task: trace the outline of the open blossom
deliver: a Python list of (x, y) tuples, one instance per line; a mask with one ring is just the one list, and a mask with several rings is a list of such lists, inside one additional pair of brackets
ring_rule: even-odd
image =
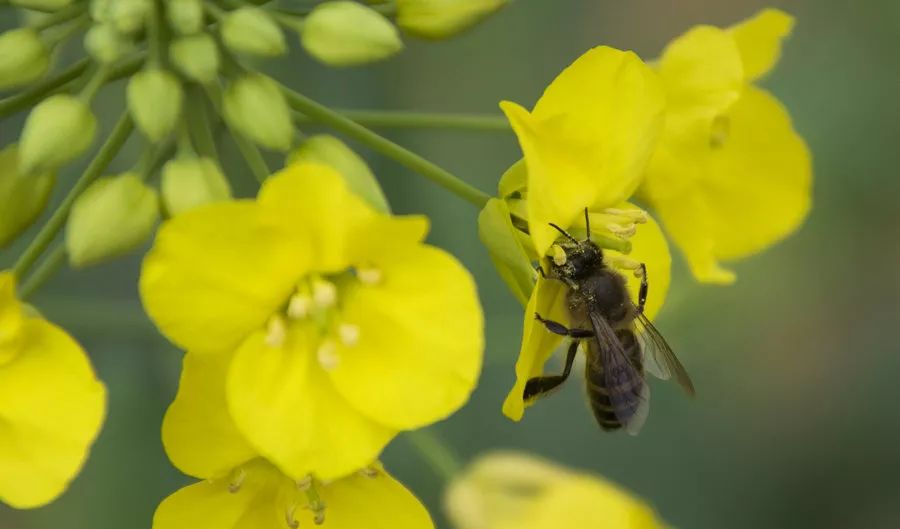
[(163, 425), (163, 440), (169, 458), (182, 471), (202, 480), (173, 493), (160, 504), (154, 516), (153, 529), (285, 529), (308, 528), (317, 524), (326, 529), (356, 529), (360, 527), (379, 529), (433, 529), (430, 516), (418, 499), (377, 464), (367, 465), (360, 470), (327, 482), (312, 476), (301, 478), (289, 477), (254, 452), (227, 412), (225, 378), (232, 354), (186, 355), (178, 394), (167, 412)]
[(788, 112), (776, 98), (754, 84), (774, 67), (780, 56), (782, 39), (790, 33), (794, 19), (777, 9), (765, 9), (756, 16), (728, 29), (705, 26), (695, 27), (669, 44), (656, 67), (667, 93), (666, 126), (639, 194), (660, 218), (669, 236), (682, 250), (694, 276), (701, 281), (727, 284), (735, 279), (734, 273), (721, 265), (721, 261), (731, 261), (757, 253), (796, 230), (810, 209), (812, 172), (810, 154), (803, 139), (794, 131)]
[[(535, 321), (535, 312), (555, 321), (568, 321), (565, 299), (566, 288), (561, 282), (540, 279), (530, 267), (531, 261), (551, 257), (559, 232), (550, 226), (551, 221), (578, 236), (585, 237), (584, 209), (590, 209), (591, 236), (604, 250), (604, 260), (624, 273), (632, 296), (636, 299), (640, 264), (645, 263), (652, 290), (645, 309), (652, 319), (663, 303), (668, 288), (671, 261), (666, 240), (652, 217), (626, 201), (640, 183), (662, 125), (664, 97), (655, 74), (635, 54), (599, 46), (581, 56), (552, 82), (531, 112), (512, 102), (501, 103), (522, 147), (525, 160), (511, 167), (500, 182), (501, 199), (492, 199), (479, 220), (483, 231), (489, 224), (507, 223), (504, 251), (495, 245), (491, 255), (520, 300), (526, 299), (523, 339), (516, 367), (516, 381), (503, 406), (504, 415), (519, 421), (524, 412), (523, 390), (528, 379), (542, 374), (543, 367), (562, 339)], [(528, 236), (520, 238), (515, 221), (525, 224)], [(482, 231), (482, 239), (491, 237)]]
[(0, 501), (19, 508), (37, 507), (50, 502), (60, 495), (80, 470), (103, 422), (106, 408), (106, 391), (102, 383), (98, 381), (83, 349), (63, 330), (37, 315), (33, 309), (22, 304), (16, 297), (14, 275), (10, 272), (0, 272)]
[(468, 399), (480, 371), (483, 342), (483, 318), (472, 277), (450, 254), (421, 242), (428, 228), (424, 217), (396, 217), (376, 212), (350, 191), (338, 173), (326, 166), (305, 162), (292, 165), (267, 180), (256, 199), (221, 202), (187, 211), (165, 223), (144, 263), (140, 284), (143, 305), (163, 333), (191, 355), (232, 355), (224, 369), (227, 412), (251, 448), (295, 480), (313, 474), (322, 479), (335, 479), (371, 463), (398, 431), (417, 428), (448, 416)]

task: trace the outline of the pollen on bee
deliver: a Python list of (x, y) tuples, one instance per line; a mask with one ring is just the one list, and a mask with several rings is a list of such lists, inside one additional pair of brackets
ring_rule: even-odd
[(361, 267), (356, 269), (356, 274), (361, 283), (369, 285), (374, 285), (379, 283), (383, 280), (382, 272), (380, 269), (372, 267)]
[(553, 245), (551, 248), (551, 257), (553, 261), (557, 266), (562, 266), (566, 264), (567, 259), (565, 251), (558, 245)]
[(347, 346), (352, 346), (358, 343), (360, 335), (360, 328), (356, 325), (345, 323), (343, 323), (338, 326), (338, 333), (341, 343)]
[(336, 344), (331, 340), (324, 340), (319, 346), (316, 353), (318, 361), (322, 368), (328, 371), (333, 370), (339, 363), (339, 357), (336, 352)]
[(281, 347), (286, 339), (287, 329), (284, 319), (278, 315), (274, 315), (268, 320), (265, 340), (265, 344), (270, 347)]
[(333, 306), (337, 300), (337, 287), (332, 283), (326, 280), (318, 279), (314, 281), (312, 288), (312, 294), (313, 300), (317, 307), (326, 308)]

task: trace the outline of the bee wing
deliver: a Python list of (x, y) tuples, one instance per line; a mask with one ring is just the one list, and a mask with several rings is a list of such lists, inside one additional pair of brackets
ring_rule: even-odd
[(695, 396), (695, 389), (690, 377), (684, 367), (678, 359), (664, 338), (644, 314), (640, 314), (635, 321), (638, 338), (641, 343), (644, 359), (645, 369), (658, 378), (665, 380), (671, 379), (673, 375), (679, 384), (689, 396)]
[(599, 348), (599, 354), (603, 369), (604, 385), (616, 417), (628, 432), (633, 435), (637, 434), (646, 419), (649, 408), (649, 391), (640, 368), (633, 363), (615, 332), (600, 314), (591, 313), (590, 318)]

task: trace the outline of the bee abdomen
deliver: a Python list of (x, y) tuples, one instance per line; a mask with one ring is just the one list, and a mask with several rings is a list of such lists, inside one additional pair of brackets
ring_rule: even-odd
[(624, 382), (618, 387), (613, 389), (616, 395), (621, 395), (625, 396), (617, 411), (609, 396), (610, 392), (606, 385), (605, 379), (602, 367), (598, 365), (593, 367), (589, 366), (586, 370), (586, 387), (591, 408), (596, 420), (601, 428), (606, 431), (618, 430), (624, 426), (623, 418), (625, 422), (636, 413), (641, 403), (640, 393), (643, 380), (639, 378), (633, 378)]

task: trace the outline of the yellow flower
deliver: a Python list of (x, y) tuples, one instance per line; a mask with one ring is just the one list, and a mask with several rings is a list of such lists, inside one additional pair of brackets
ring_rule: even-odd
[[(512, 166), (499, 183), (500, 199), (491, 200), (479, 219), (480, 234), (500, 272), (518, 299), (526, 303), (522, 344), (516, 367), (517, 380), (503, 406), (504, 415), (519, 421), (524, 413), (523, 391), (527, 380), (542, 373), (543, 367), (562, 339), (535, 322), (535, 313), (563, 323), (570, 320), (565, 305), (565, 287), (557, 281), (537, 279), (530, 262), (544, 258), (560, 234), (550, 226), (551, 221), (579, 237), (585, 237), (584, 208), (590, 209), (591, 237), (604, 249), (604, 259), (627, 277), (629, 290), (636, 301), (639, 282), (635, 274), (640, 263), (645, 263), (651, 287), (647, 307), (647, 316), (653, 318), (665, 299), (670, 277), (670, 257), (666, 241), (655, 222), (645, 213), (626, 201), (639, 185), (662, 124), (664, 97), (655, 73), (634, 54), (600, 46), (587, 52), (561, 73), (546, 90), (531, 113), (511, 102), (500, 103), (520, 142), (525, 160)], [(520, 236), (526, 230), (530, 238)]]
[(794, 130), (786, 109), (770, 93), (751, 84), (772, 70), (780, 55), (782, 39), (790, 33), (794, 19), (777, 9), (765, 9), (755, 17), (727, 29), (699, 25), (668, 45), (657, 66), (668, 97), (666, 126), (658, 148), (651, 161), (640, 194), (657, 213), (671, 238), (683, 251), (694, 277), (703, 282), (731, 283), (735, 274), (720, 264), (757, 253), (798, 229), (810, 209), (812, 173), (810, 155), (804, 141)]
[(145, 307), (162, 332), (191, 355), (234, 355), (225, 369), (227, 409), (251, 447), (295, 480), (312, 473), (322, 479), (334, 479), (372, 462), (397, 431), (417, 428), (448, 416), (468, 399), (480, 372), (484, 325), (474, 283), (468, 273), (450, 254), (421, 242), (428, 228), (425, 217), (395, 217), (378, 213), (349, 191), (339, 175), (324, 165), (298, 163), (268, 179), (256, 201), (240, 200), (217, 203), (191, 210), (165, 223), (144, 263), (139, 287)]
[(79, 345), (60, 328), (37, 316), (32, 308), (23, 305), (16, 297), (14, 275), (10, 272), (0, 272), (0, 470), (0, 500), (18, 508), (32, 508), (48, 503), (64, 492), (70, 481), (77, 475), (87, 456), (90, 447), (98, 434), (105, 415), (106, 399), (105, 387), (97, 380), (85, 353)]
[(497, 452), (480, 458), (448, 488), (445, 504), (448, 514), (456, 529), (546, 529), (567, 528), (590, 529), (663, 529), (667, 527), (657, 516), (651, 507), (616, 485), (596, 476), (568, 469), (528, 455), (514, 452)]
[(300, 479), (288, 477), (271, 464), (259, 457), (242, 437), (227, 412), (225, 384), (231, 353), (216, 355), (186, 355), (178, 394), (166, 415), (163, 426), (163, 438), (166, 450), (175, 465), (187, 474), (203, 479), (174, 493), (161, 503), (154, 516), (153, 529), (275, 529), (311, 527), (317, 522), (327, 529), (355, 529), (360, 527), (410, 529), (431, 529), (433, 525), (427, 512), (415, 497), (377, 464), (326, 483), (310, 476)]

